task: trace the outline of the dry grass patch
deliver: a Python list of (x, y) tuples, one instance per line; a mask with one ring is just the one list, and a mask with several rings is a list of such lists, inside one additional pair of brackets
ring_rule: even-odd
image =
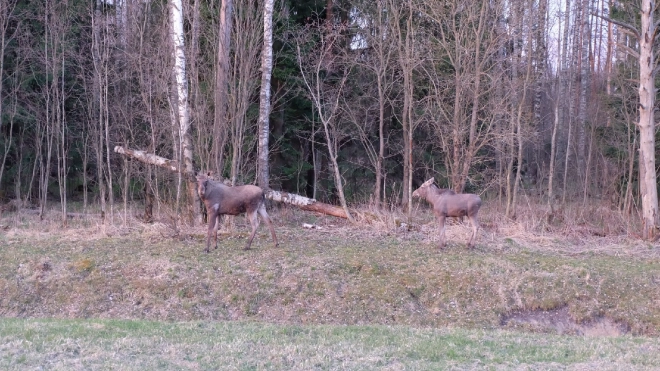
[[(341, 220), (282, 208), (271, 211), (282, 247), (274, 249), (266, 229), (262, 227), (251, 251), (243, 251), (248, 223), (241, 217), (235, 219), (235, 229), (222, 234), (219, 249), (203, 254), (206, 226), (173, 228), (167, 221), (145, 224), (135, 220), (125, 226), (102, 226), (82, 221), (65, 229), (43, 228), (34, 220), (12, 227), (0, 237), (0, 290), (8, 295), (0, 296), (0, 317), (114, 318), (181, 321), (200, 320), (255, 320), (284, 324), (380, 324), (431, 327), (457, 326), (472, 328), (510, 327), (539, 332), (585, 333), (585, 329), (612, 326), (624, 333), (657, 336), (660, 332), (660, 258), (658, 248), (625, 236), (565, 235), (530, 230), (524, 222), (506, 222), (492, 209), (486, 208), (482, 218), (484, 226), (475, 249), (465, 249), (468, 228), (457, 222), (448, 227), (448, 248), (438, 251), (436, 222), (427, 209), (417, 211), (411, 225), (401, 229), (402, 216), (396, 213), (364, 214), (357, 226)], [(562, 321), (543, 320), (545, 314), (562, 312)], [(304, 229), (302, 223), (317, 225), (322, 229)]]

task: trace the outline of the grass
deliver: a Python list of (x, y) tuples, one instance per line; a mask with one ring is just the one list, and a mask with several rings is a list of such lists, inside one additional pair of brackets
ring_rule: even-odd
[(0, 325), (0, 369), (49, 369), (60, 370), (83, 369), (344, 369), (364, 370), (375, 369), (482, 369), (486, 368), (547, 369), (597, 369), (601, 370), (634, 369), (651, 369), (660, 363), (660, 340), (654, 338), (626, 337), (585, 337), (533, 334), (496, 330), (483, 330), (414, 328), (401, 326), (281, 325), (256, 322), (191, 322), (179, 323), (126, 320), (107, 320), (1, 319)]
[[(273, 248), (267, 229), (262, 226), (251, 251), (242, 251), (247, 233), (242, 218), (237, 219), (238, 232), (221, 235), (220, 248), (205, 255), (205, 227), (173, 229), (164, 223), (144, 224), (134, 220), (125, 227), (101, 226), (87, 220), (63, 230), (53, 223), (13, 217), (13, 226), (0, 236), (0, 345), (0, 368), (96, 369), (100, 368), (235, 369), (382, 369), (511, 368), (646, 369), (657, 363), (660, 328), (660, 248), (622, 236), (604, 238), (581, 234), (584, 228), (568, 235), (546, 232), (530, 233), (518, 223), (501, 223), (497, 214), (487, 215), (476, 249), (466, 250), (468, 228), (455, 224), (448, 228), (449, 247), (437, 250), (437, 231), (430, 215), (423, 213), (411, 230), (398, 228), (394, 222), (378, 220), (354, 227), (338, 220), (283, 210), (273, 212), (281, 248)], [(302, 221), (323, 226), (319, 231), (300, 228)]]

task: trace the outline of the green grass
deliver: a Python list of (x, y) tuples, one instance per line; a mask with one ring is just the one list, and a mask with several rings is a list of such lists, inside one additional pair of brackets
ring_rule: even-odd
[(602, 370), (651, 369), (660, 363), (660, 340), (655, 338), (629, 337), (606, 338), (532, 334), (499, 330), (434, 329), (397, 326), (279, 325), (256, 322), (190, 322), (180, 323), (116, 320), (0, 319), (0, 369), (50, 369), (61, 370), (84, 369), (287, 369), (351, 369), (358, 370), (381, 369), (594, 369)]

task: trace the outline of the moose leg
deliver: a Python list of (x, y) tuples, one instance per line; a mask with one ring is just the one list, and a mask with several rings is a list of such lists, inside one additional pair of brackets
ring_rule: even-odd
[(257, 229), (259, 225), (259, 220), (257, 217), (257, 210), (253, 210), (255, 211), (248, 211), (246, 215), (248, 216), (249, 221), (252, 228), (252, 232), (248, 240), (246, 247), (243, 249), (248, 250), (249, 250), (252, 242), (256, 234)]
[(445, 221), (446, 217), (443, 215), (439, 216), (438, 215), (438, 219), (440, 228), (440, 237), (439, 248), (444, 248), (445, 246), (446, 241), (445, 232), (446, 228)]
[(275, 246), (275, 248), (279, 246), (278, 242), (272, 222), (268, 215), (264, 205), (262, 204), (258, 211), (259, 214), (266, 224), (270, 230)]
[(218, 231), (221, 218), (221, 216), (220, 214), (216, 214), (215, 217), (215, 221), (213, 222), (214, 228), (214, 233), (215, 249), (219, 248), (218, 247)]
[[(209, 253), (210, 242), (211, 236), (214, 231), (216, 223), (217, 216), (217, 212), (214, 210), (207, 210), (209, 217), (208, 221), (207, 240), (206, 248), (205, 253)], [(215, 233), (215, 237), (216, 249), (217, 247), (217, 230), (215, 230), (216, 234)]]
[(478, 229), (479, 228), (479, 224), (476, 214), (475, 216), (471, 216), (469, 217), (472, 228), (472, 233), (467, 247), (469, 248), (474, 247), (474, 242), (476, 241)]

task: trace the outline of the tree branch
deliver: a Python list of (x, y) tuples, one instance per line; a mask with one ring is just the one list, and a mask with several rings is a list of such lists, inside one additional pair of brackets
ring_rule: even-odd
[(641, 38), (639, 31), (633, 26), (629, 24), (609, 18), (610, 17), (603, 16), (596, 13), (592, 13), (592, 15), (593, 15), (616, 25), (624, 28), (631, 32), (638, 40)]
[(617, 44), (617, 47), (619, 47), (637, 59), (639, 59), (639, 52), (638, 52), (635, 50), (626, 45), (621, 44)]

